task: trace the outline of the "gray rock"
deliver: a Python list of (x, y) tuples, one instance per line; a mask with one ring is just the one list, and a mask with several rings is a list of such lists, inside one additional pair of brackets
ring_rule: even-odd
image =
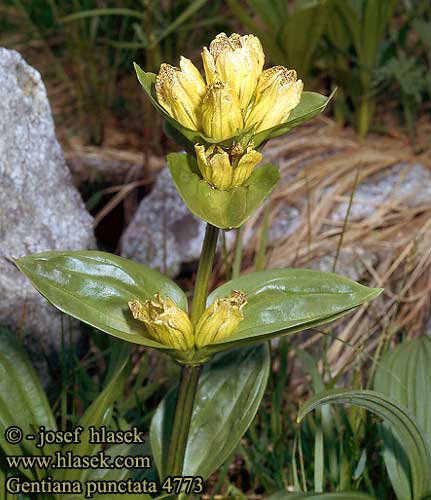
[(74, 250), (91, 248), (95, 245), (91, 217), (87, 212), (78, 191), (73, 187), (70, 173), (65, 163), (61, 149), (56, 139), (53, 120), (44, 85), (38, 72), (28, 65), (17, 52), (0, 48), (0, 298), (0, 324), (11, 326), (14, 330), (30, 334), (29, 338), (45, 347), (59, 346), (62, 331), (67, 335), (70, 330), (70, 321), (59, 313), (42, 298), (25, 277), (14, 266), (8, 258), (49, 250)]
[(269, 244), (277, 243), (278, 241), (283, 240), (288, 236), (298, 229), (301, 221), (300, 214), (299, 210), (297, 208), (285, 203), (282, 207), (277, 214), (277, 218), (274, 224), (269, 227), (268, 234), (268, 238)]
[[(349, 247), (343, 247), (340, 251), (337, 261), (336, 269), (336, 273), (349, 278), (358, 282), (367, 273), (367, 266), (372, 267), (376, 263), (378, 258), (376, 253), (359, 247), (355, 248)], [(332, 272), (336, 253), (333, 252), (313, 261), (309, 267), (324, 272)]]
[(173, 183), (168, 169), (164, 168), (160, 173), (152, 192), (142, 200), (134, 217), (123, 235), (121, 243), (121, 255), (138, 261), (157, 269), (171, 276), (177, 275), (182, 264), (197, 260), (200, 254), (205, 231), (205, 223), (190, 213), (177, 191)]
[[(391, 200), (396, 202), (396, 204), (413, 208), (431, 202), (431, 172), (423, 166), (419, 164), (410, 164), (400, 163), (371, 176), (357, 186), (351, 209), (349, 216), (349, 221), (356, 222), (369, 217), (381, 206)], [(348, 200), (339, 204), (331, 215), (332, 221), (343, 222), (348, 206)]]

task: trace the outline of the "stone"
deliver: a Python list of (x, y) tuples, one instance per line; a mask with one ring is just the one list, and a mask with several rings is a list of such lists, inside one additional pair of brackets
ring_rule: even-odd
[[(367, 273), (367, 268), (372, 266), (377, 263), (378, 258), (376, 253), (359, 247), (354, 248), (350, 247), (342, 247), (337, 260), (336, 273), (356, 281), (360, 281), (363, 276)], [(324, 272), (332, 272), (336, 254), (335, 252), (323, 256), (311, 262), (310, 268)]]
[(200, 254), (205, 231), (205, 223), (189, 211), (175, 188), (168, 169), (164, 168), (158, 176), (152, 192), (142, 200), (134, 217), (122, 237), (121, 244), (121, 255), (145, 264), (173, 277), (179, 273), (182, 264), (196, 261)]
[(268, 240), (269, 244), (273, 244), (273, 242), (276, 242), (285, 238), (296, 230), (297, 230), (299, 226), (301, 221), (300, 214), (299, 210), (295, 207), (285, 203), (281, 208), (277, 214), (277, 220), (269, 227), (268, 232)]
[[(431, 172), (420, 164), (413, 164), (399, 163), (368, 177), (361, 183), (357, 187), (348, 218), (349, 224), (363, 221), (377, 213), (380, 207), (390, 204), (397, 207), (405, 207), (414, 208), (429, 203), (431, 199)], [(378, 259), (378, 251), (372, 251), (362, 248), (358, 244), (355, 248), (342, 246), (337, 264), (337, 273), (338, 273), (357, 281), (367, 273), (367, 267), (374, 267)], [(348, 207), (348, 201), (337, 203), (329, 218), (341, 227), (344, 221)], [(324, 256), (310, 266), (323, 271), (331, 271), (335, 256), (335, 253)]]
[(95, 244), (92, 226), (92, 218), (86, 210), (79, 193), (73, 185), (70, 173), (65, 163), (62, 151), (56, 138), (53, 120), (45, 88), (39, 73), (25, 62), (18, 52), (0, 48), (0, 298), (0, 324), (9, 326), (18, 333), (25, 333), (36, 347), (51, 348), (61, 346), (62, 331), (67, 339), (71, 329), (71, 321), (49, 304), (34, 288), (25, 276), (15, 268), (10, 259), (33, 253), (51, 250), (77, 250), (93, 248)]
[[(360, 183), (357, 187), (349, 216), (349, 221), (356, 222), (371, 216), (379, 207), (390, 201), (397, 204), (413, 208), (429, 203), (431, 199), (431, 171), (419, 164), (414, 164), (398, 163), (373, 175), (367, 177), (365, 181)], [(348, 205), (348, 201), (340, 202), (330, 216), (333, 221), (340, 222), (344, 220)]]

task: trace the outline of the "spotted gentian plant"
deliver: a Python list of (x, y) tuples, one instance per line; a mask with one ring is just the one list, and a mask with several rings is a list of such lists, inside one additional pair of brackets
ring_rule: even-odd
[(186, 151), (168, 155), (168, 165), (176, 187), (190, 211), (206, 221), (207, 227), (190, 308), (185, 294), (171, 279), (144, 265), (107, 253), (95, 251), (47, 252), (20, 258), (15, 263), (45, 298), (60, 310), (122, 340), (155, 349), (170, 356), (183, 367), (178, 387), (169, 393), (156, 411), (151, 427), (151, 446), (160, 479), (175, 475), (209, 477), (231, 454), (250, 424), (262, 399), (269, 371), (270, 358), (267, 341), (332, 321), (377, 296), (382, 290), (367, 287), (335, 274), (303, 269), (279, 269), (251, 273), (226, 282), (208, 294), (219, 230), (239, 227), (255, 212), (279, 181), (278, 167), (270, 164), (260, 166), (262, 155), (259, 150), (267, 140), (285, 133), (321, 112), (329, 99), (319, 94), (305, 91), (294, 70), (278, 66), (265, 69), (265, 58), (260, 41), (256, 36), (220, 33), (202, 52), (204, 74), (189, 60), (182, 57), (178, 67), (163, 63), (158, 74), (146, 73), (135, 64), (138, 79), (153, 104), (166, 120), (166, 130)]

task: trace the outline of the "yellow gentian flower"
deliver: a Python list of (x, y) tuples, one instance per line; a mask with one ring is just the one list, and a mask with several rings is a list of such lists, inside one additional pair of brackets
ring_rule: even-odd
[(234, 334), (238, 326), (244, 318), (242, 310), (247, 303), (246, 295), (243, 292), (234, 290), (229, 298), (216, 299), (205, 311), (197, 323), (195, 330), (195, 341), (197, 349), (229, 337)]
[(291, 112), (299, 103), (301, 98), (303, 87), (302, 81), (297, 79), (296, 71), (292, 70), (288, 70), (282, 66), (274, 66), (262, 72), (259, 79), (257, 86), (254, 104), (246, 120), (245, 127), (255, 125), (255, 132), (259, 132), (283, 123), (287, 121)]
[(218, 80), (208, 86), (207, 90), (202, 102), (202, 127), (205, 134), (215, 140), (221, 141), (233, 136), (242, 129), (244, 124), (239, 102), (238, 97), (228, 85)]
[(241, 36), (235, 33), (229, 37), (224, 33), (220, 33), (211, 43), (208, 50), (205, 46), (202, 53), (203, 64), (207, 82), (210, 84), (219, 79), (230, 86), (234, 93), (238, 96), (240, 104), (242, 110), (246, 109), (255, 91), (258, 79), (263, 69), (264, 61), (264, 53), (259, 39), (253, 35), (247, 35)]
[(128, 303), (134, 319), (144, 322), (149, 334), (158, 342), (177, 350), (184, 351), (192, 350), (194, 346), (193, 326), (187, 313), (177, 306), (173, 300), (169, 297), (163, 298), (160, 294), (156, 294), (154, 300), (148, 299), (143, 303), (138, 300), (134, 300)]
[(168, 64), (162, 64), (156, 79), (155, 89), (158, 102), (169, 114), (185, 127), (194, 130), (200, 130), (200, 109), (203, 97), (206, 91), (206, 86), (203, 78), (198, 70), (189, 59), (181, 56), (180, 63), (180, 68), (175, 67)]

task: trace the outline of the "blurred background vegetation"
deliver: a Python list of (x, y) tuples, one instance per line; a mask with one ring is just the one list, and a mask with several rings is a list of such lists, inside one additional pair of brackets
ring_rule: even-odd
[[(132, 62), (136, 61), (148, 71), (157, 71), (161, 61), (176, 64), (182, 53), (199, 64), (199, 50), (221, 31), (256, 34), (263, 42), (268, 64), (279, 64), (296, 69), (306, 88), (327, 94), (338, 87), (327, 116), (332, 116), (339, 126), (353, 130), (361, 142), (370, 134), (396, 136), (406, 133), (411, 150), (418, 153), (423, 146), (417, 143), (418, 123), (430, 113), (431, 81), (431, 9), (429, 0), (125, 0), (4, 0), (0, 7), (0, 45), (20, 51), (28, 62), (40, 71), (47, 87), (59, 137), (68, 159), (69, 151), (127, 151), (138, 159), (138, 172), (132, 169), (121, 181), (127, 184), (140, 179), (138, 198), (147, 192), (146, 177), (151, 174), (150, 165), (174, 147), (164, 135), (161, 120), (145, 99), (134, 74)], [(334, 376), (328, 366), (325, 341), (314, 348), (313, 355), (295, 350), (295, 363), (292, 358), (293, 350), (284, 340), (273, 353), (273, 371), (265, 402), (237, 452), (207, 484), (208, 498), (259, 498), (278, 489), (291, 487), (332, 490), (356, 489), (368, 492), (380, 499), (395, 498), (384, 467), (374, 418), (362, 411), (338, 407), (310, 416), (300, 428), (295, 419), (298, 402), (308, 394), (333, 386), (340, 380), (348, 380), (352, 387), (369, 387), (380, 356), (389, 348), (390, 317), (375, 352), (370, 355), (361, 344), (354, 346), (355, 363), (351, 360)], [(65, 350), (52, 374), (53, 379), (63, 382), (49, 388), (49, 397), (63, 425), (73, 425), (81, 409), (89, 404), (100, 390), (116, 346), (113, 340), (92, 331), (93, 341), (85, 356)], [(142, 351), (136, 351), (129, 369), (126, 395), (119, 401), (115, 415), (117, 425), (121, 428), (132, 423), (146, 430), (157, 403), (176, 379), (178, 370), (169, 363)], [(106, 225), (100, 224), (96, 231), (100, 246), (113, 251), (122, 228), (137, 202), (127, 189), (122, 198), (103, 175), (79, 186), (89, 209), (94, 213), (106, 207), (100, 201), (109, 192), (112, 214), (116, 203), (123, 202), (123, 216), (116, 234), (105, 234)], [(257, 252), (261, 259), (265, 252), (264, 243)], [(106, 209), (104, 215), (108, 225), (117, 220), (106, 216)], [(320, 456), (326, 457), (324, 474)], [(191, 289), (191, 276), (184, 279)], [(321, 440), (322, 431), (325, 438), (325, 450)], [(325, 331), (326, 336), (336, 335), (331, 331)]]

